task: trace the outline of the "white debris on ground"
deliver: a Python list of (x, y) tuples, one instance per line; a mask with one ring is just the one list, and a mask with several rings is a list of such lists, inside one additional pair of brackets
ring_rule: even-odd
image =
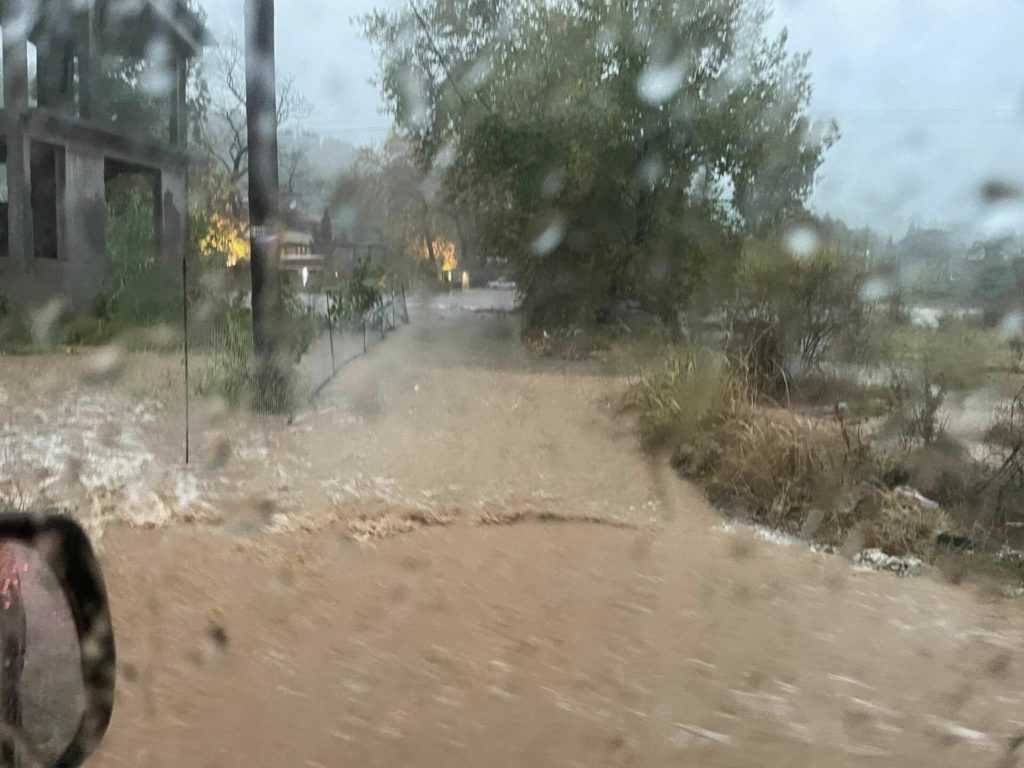
[(832, 554), (834, 549), (829, 546), (807, 541), (778, 530), (763, 525), (738, 523), (731, 521), (722, 521), (714, 528), (722, 532), (733, 534), (743, 531), (747, 531), (757, 539), (781, 546), (797, 546), (807, 549), (816, 554)]
[(0, 491), (8, 504), (30, 508), (58, 508), (74, 516), (96, 536), (111, 521), (118, 520), (141, 526), (162, 526), (176, 519), (198, 519), (210, 515), (199, 480), (185, 468), (161, 466), (143, 438), (147, 427), (155, 421), (160, 403), (146, 401), (125, 410), (123, 402), (110, 396), (70, 391), (48, 411), (18, 412), (0, 424), (0, 462), (4, 487)]
[(914, 556), (895, 556), (889, 555), (877, 548), (872, 548), (861, 551), (854, 558), (854, 564), (860, 568), (868, 570), (885, 571), (901, 577), (914, 576), (920, 575), (924, 568), (924, 562)]
[[(858, 569), (888, 572), (901, 577), (917, 576), (924, 572), (925, 566), (923, 561), (913, 556), (898, 556), (890, 555), (877, 548), (868, 548), (856, 554), (853, 562)], [(782, 546), (799, 546), (818, 554), (834, 554), (834, 548), (809, 542), (765, 526), (740, 524), (730, 521), (724, 521), (715, 526), (716, 530), (732, 534), (744, 530), (749, 532), (757, 539)]]
[(900, 486), (895, 489), (895, 492), (911, 500), (916, 502), (926, 509), (934, 510), (940, 508), (938, 503), (924, 496), (917, 490), (908, 486)]

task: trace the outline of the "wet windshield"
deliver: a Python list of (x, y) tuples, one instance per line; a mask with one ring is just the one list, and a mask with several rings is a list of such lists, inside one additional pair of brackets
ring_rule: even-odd
[[(730, 0), (353, 0), (9, 0), (3, 4), (0, 178), (0, 511), (63, 510), (88, 529), (105, 569), (119, 651), (115, 719), (91, 765), (850, 765), (1013, 765), (1024, 720), (1024, 236), (1024, 64), (1017, 52), (1024, 9), (1010, 2)], [(32, 662), (20, 684), (48, 685), (43, 662)]]

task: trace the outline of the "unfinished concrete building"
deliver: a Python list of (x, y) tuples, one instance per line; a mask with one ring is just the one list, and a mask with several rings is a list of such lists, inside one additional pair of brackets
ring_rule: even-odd
[(170, 264), (181, 264), (187, 229), (187, 136), (186, 84), (188, 60), (200, 53), (207, 37), (202, 24), (181, 0), (0, 0), (2, 4), (3, 142), (0, 151), (0, 292), (22, 305), (34, 305), (59, 296), (70, 310), (86, 311), (104, 289), (111, 275), (106, 243), (107, 184), (122, 174), (137, 174), (151, 194), (156, 255), (170, 276)]

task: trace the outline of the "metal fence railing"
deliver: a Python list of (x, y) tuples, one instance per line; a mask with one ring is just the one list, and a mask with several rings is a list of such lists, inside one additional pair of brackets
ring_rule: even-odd
[(376, 345), (384, 341), (389, 333), (410, 322), (410, 318), (403, 285), (391, 288), (372, 309), (363, 314), (359, 320), (339, 325), (329, 311), (329, 296), (324, 292), (309, 293), (306, 298), (318, 318), (323, 318), (324, 326), (300, 362), (301, 373), (309, 388), (311, 401), (317, 397), (346, 365), (365, 354)]
[[(342, 321), (331, 308), (338, 295), (322, 286), (299, 290), (296, 296), (307, 315), (302, 322), (311, 321), (312, 337), (293, 371), (295, 375), (292, 405), (300, 407), (302, 402), (312, 403), (348, 364), (363, 356), (386, 339), (388, 335), (411, 321), (404, 285), (394, 279), (371, 308), (360, 316)], [(184, 460), (186, 464), (191, 463), (191, 445), (208, 442), (210, 426), (208, 414), (192, 423), (192, 405), (195, 398), (218, 397), (231, 407), (245, 403), (250, 395), (246, 388), (252, 385), (252, 322), (244, 313), (249, 305), (249, 297), (241, 293), (237, 301), (239, 315), (183, 325), (185, 344)], [(306, 325), (302, 333), (308, 335), (310, 326)]]

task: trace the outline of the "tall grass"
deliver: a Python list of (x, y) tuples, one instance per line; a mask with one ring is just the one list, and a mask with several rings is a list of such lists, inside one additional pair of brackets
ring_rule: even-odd
[(941, 510), (925, 507), (887, 486), (890, 459), (873, 448), (869, 435), (858, 424), (849, 423), (839, 407), (831, 420), (803, 417), (791, 411), (759, 405), (740, 370), (730, 366), (723, 355), (701, 348), (670, 351), (632, 382), (624, 398), (625, 408), (635, 415), (642, 444), (650, 451), (671, 452), (672, 465), (685, 476), (702, 484), (712, 502), (725, 512), (795, 535), (803, 535), (825, 544), (838, 546), (855, 532), (866, 546), (876, 546), (895, 554), (924, 551), (937, 535), (953, 525)]
[(203, 341), (206, 353), (195, 384), (196, 393), (203, 396), (216, 395), (222, 397), (231, 407), (243, 404), (251, 394), (253, 383), (253, 342), (251, 316), (238, 312), (229, 312), (223, 320), (210, 326)]
[(635, 414), (644, 447), (649, 450), (657, 450), (691, 438), (701, 427), (704, 421), (734, 407), (734, 399), (744, 395), (731, 374), (725, 356), (701, 346), (687, 349), (673, 349), (657, 359), (631, 383), (623, 404), (625, 410)]

